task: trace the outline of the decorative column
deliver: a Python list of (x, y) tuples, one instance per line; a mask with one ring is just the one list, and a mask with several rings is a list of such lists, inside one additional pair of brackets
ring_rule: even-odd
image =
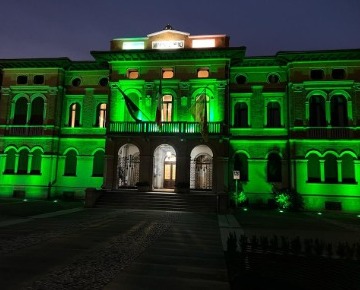
[(31, 116), (31, 102), (32, 101), (28, 100), (27, 107), (27, 113), (26, 120), (26, 124), (30, 124), (29, 123)]
[(15, 156), (14, 172), (16, 175), (18, 171), (19, 161), (19, 153), (16, 153)]
[(338, 179), (338, 183), (342, 183), (342, 160), (340, 159), (341, 160), (337, 160), (337, 167)]
[(355, 182), (358, 182), (360, 179), (358, 176), (359, 168), (358, 168), (360, 165), (360, 161), (358, 160), (354, 160), (354, 178)]
[(348, 126), (352, 126), (354, 125), (353, 118), (352, 103), (352, 101), (350, 100), (347, 101), (347, 105), (348, 121)]
[[(219, 81), (217, 84), (217, 100), (213, 103), (217, 104), (215, 107), (210, 105), (211, 106), (210, 110), (214, 112), (213, 116), (218, 118), (214, 120), (209, 120), (215, 122), (222, 121), (226, 121), (225, 118), (225, 104), (226, 102), (228, 107), (229, 105), (229, 100), (226, 100), (226, 95), (225, 95), (227, 83), (227, 81)], [(234, 108), (230, 108), (231, 111)], [(213, 111), (216, 110), (216, 112)]]
[(33, 154), (28, 154), (28, 159), (27, 170), (27, 174), (30, 174), (31, 172), (32, 164)]
[(325, 103), (326, 119), (327, 126), (329, 126), (331, 123), (331, 104), (330, 100), (327, 100)]
[(320, 164), (320, 180), (321, 182), (325, 182), (325, 160), (319, 160)]

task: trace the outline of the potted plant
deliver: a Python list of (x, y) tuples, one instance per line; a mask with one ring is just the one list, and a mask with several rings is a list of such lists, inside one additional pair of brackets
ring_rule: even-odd
[(190, 190), (190, 186), (189, 182), (179, 182), (175, 184), (175, 192), (182, 193), (188, 193)]
[(146, 191), (150, 191), (150, 183), (147, 181), (140, 181), (136, 183), (136, 184), (138, 191), (142, 191), (142, 192)]

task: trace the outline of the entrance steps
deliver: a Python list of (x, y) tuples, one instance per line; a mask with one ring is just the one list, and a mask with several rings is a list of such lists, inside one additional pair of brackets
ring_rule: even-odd
[(106, 191), (98, 198), (94, 207), (101, 208), (137, 209), (156, 210), (177, 211), (200, 212), (208, 212), (217, 213), (217, 195), (210, 193), (180, 193), (158, 192), (139, 192), (135, 190), (130, 190), (128, 191)]

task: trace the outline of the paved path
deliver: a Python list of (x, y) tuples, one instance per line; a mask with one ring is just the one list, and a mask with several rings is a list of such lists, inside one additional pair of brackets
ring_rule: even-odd
[(226, 233), (221, 227), (233, 227), (227, 222), (231, 218), (208, 214), (176, 212), (123, 210), (87, 209), (79, 211), (68, 212), (64, 215), (52, 214), (24, 220), (16, 223), (0, 224), (0, 289), (124, 289), (128, 290), (137, 289), (229, 289), (227, 271), (223, 251), (223, 245)]

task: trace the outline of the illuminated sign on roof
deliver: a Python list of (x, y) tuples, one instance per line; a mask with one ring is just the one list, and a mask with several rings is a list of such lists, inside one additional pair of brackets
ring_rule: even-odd
[(173, 41), (153, 41), (152, 44), (152, 49), (179, 49), (184, 48), (184, 40), (175, 40)]

